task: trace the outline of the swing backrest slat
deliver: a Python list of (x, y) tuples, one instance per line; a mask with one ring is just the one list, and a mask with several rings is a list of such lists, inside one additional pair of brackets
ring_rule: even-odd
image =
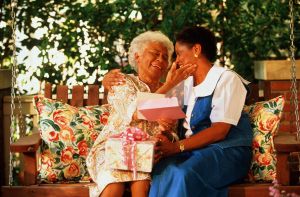
[(97, 105), (101, 104), (99, 97), (99, 86), (97, 85), (89, 85), (88, 88), (88, 96), (86, 105), (90, 106), (91, 105)]
[(68, 103), (68, 86), (64, 85), (58, 85), (57, 88), (57, 93), (56, 91), (57, 96), (56, 99), (59, 101), (66, 103)]
[(44, 95), (46, 98), (50, 98), (51, 100), (52, 96), (52, 84), (48, 83), (46, 83), (45, 86), (45, 91)]
[(79, 85), (75, 85), (77, 86), (73, 86), (72, 91), (72, 98), (70, 102), (71, 105), (76, 107), (80, 107), (83, 106), (84, 96), (84, 87)]
[[(97, 105), (101, 105), (102, 101), (99, 92), (99, 85), (88, 85), (88, 87), (87, 98), (85, 98), (84, 90), (84, 86), (82, 85), (77, 85), (73, 86), (71, 91), (72, 93), (72, 97), (70, 100), (68, 97), (68, 89), (69, 87), (65, 85), (57, 85), (56, 92), (51, 91), (55, 88), (52, 88), (52, 84), (50, 83), (46, 83), (45, 85), (45, 89), (44, 96), (47, 98), (54, 99), (58, 101), (64, 102), (76, 107), (86, 106)], [(56, 98), (53, 96), (56, 95)]]

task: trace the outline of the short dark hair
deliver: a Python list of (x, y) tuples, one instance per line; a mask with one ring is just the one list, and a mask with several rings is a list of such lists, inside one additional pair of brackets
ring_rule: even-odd
[(180, 42), (182, 43), (189, 44), (192, 46), (195, 44), (201, 44), (202, 54), (204, 54), (206, 58), (212, 62), (215, 61), (217, 54), (216, 38), (214, 35), (214, 33), (207, 29), (203, 27), (199, 27), (193, 26), (195, 27), (190, 27), (184, 28), (181, 32), (177, 34), (176, 38), (176, 42)]

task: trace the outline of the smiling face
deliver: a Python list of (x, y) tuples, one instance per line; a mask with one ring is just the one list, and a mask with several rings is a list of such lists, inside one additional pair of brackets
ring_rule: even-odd
[(161, 43), (157, 42), (149, 42), (146, 46), (141, 54), (135, 54), (135, 58), (138, 66), (138, 72), (139, 76), (143, 75), (148, 77), (154, 80), (159, 80), (166, 71), (168, 67), (168, 51), (166, 47)]
[[(191, 46), (188, 44), (180, 42), (176, 42), (175, 46), (176, 56), (176, 63), (180, 65), (181, 66), (189, 64), (195, 64), (197, 60), (197, 58), (200, 54), (199, 47), (201, 48), (200, 44), (199, 46), (197, 45)], [(195, 53), (198, 56), (196, 57), (195, 58)]]

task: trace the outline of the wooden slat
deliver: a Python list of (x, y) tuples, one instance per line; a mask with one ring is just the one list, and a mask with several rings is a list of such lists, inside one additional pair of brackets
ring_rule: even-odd
[[(23, 186), (16, 186), (12, 187), (6, 186), (2, 187), (2, 192), (1, 193), (3, 197), (19, 196), (26, 197), (50, 197), (54, 196), (67, 197), (89, 197), (89, 190), (88, 186), (92, 184), (43, 184), (41, 185), (34, 185), (25, 187)], [(229, 197), (269, 197), (269, 187), (273, 184), (263, 184), (257, 183), (255, 184), (239, 184), (233, 185), (229, 187)], [(294, 192), (299, 194), (300, 190), (300, 186), (281, 186), (280, 189), (285, 191), (289, 193)]]
[(296, 136), (295, 134), (287, 133), (279, 133), (278, 135), (274, 137), (274, 145), (277, 152), (284, 152), (288, 153), (293, 152), (300, 152), (300, 141), (297, 141)]
[(259, 85), (263, 87), (264, 93), (264, 99), (267, 100), (271, 99), (272, 98), (271, 89), (271, 81), (261, 81), (258, 83), (260, 83)]
[(4, 136), (4, 143), (2, 147), (0, 147), (5, 149), (3, 149), (4, 155), (4, 169), (3, 169), (5, 180), (4, 178), (5, 182), (3, 183), (8, 184), (9, 176), (9, 166), (10, 164), (9, 159), (10, 155), (9, 154), (10, 149), (9, 151), (10, 143), (10, 130), (11, 120), (9, 115), (4, 115), (3, 120), (4, 125), (3, 126), (3, 131), (2, 135)]
[[(6, 147), (7, 141), (9, 142), (9, 140), (5, 139), (6, 136), (9, 136), (10, 131), (9, 133), (10, 119), (8, 125), (4, 125), (7, 123), (5, 119), (7, 119), (7, 116), (4, 115), (3, 110), (3, 104), (4, 106), (3, 98), (5, 95), (9, 95), (10, 93), (10, 88), (6, 88), (8, 89), (1, 89), (0, 92), (0, 115), (0, 126), (1, 124), (0, 135), (0, 185), (4, 185), (5, 181), (5, 174), (7, 174), (7, 172), (5, 168), (8, 165), (6, 165), (8, 162), (7, 158), (4, 156), (8, 155), (6, 151), (7, 151)], [(0, 195), (1, 197), (1, 193)]]
[(89, 197), (89, 189), (88, 184), (43, 184), (45, 185), (41, 185), (23, 186), (16, 186), (12, 187), (6, 186), (2, 187), (2, 191), (0, 196), (6, 197), (10, 197), (12, 196), (17, 197), (21, 196), (22, 197), (51, 197), (55, 196), (64, 197)]
[(269, 187), (272, 185), (270, 184), (266, 184), (252, 183), (254, 184), (248, 183), (244, 183), (246, 184), (236, 184), (229, 187), (229, 197), (269, 197)]
[(10, 151), (13, 152), (35, 152), (38, 150), (39, 146), (41, 143), (41, 138), (39, 133), (33, 133), (32, 135), (23, 137), (18, 140), (10, 145)]
[(88, 94), (87, 104), (88, 106), (91, 105), (98, 105), (99, 103), (99, 86), (97, 85), (89, 85)]
[[(255, 61), (254, 66), (254, 73), (255, 79), (264, 80), (290, 80), (291, 76), (290, 74), (291, 62), (290, 60), (264, 60), (262, 61)], [(296, 60), (296, 64), (295, 65), (298, 71), (300, 69), (300, 60)], [(297, 79), (300, 79), (300, 73), (298, 72), (296, 74)]]
[(84, 92), (84, 87), (79, 85), (75, 86), (73, 86), (72, 93), (72, 99), (70, 103), (73, 107), (74, 106), (78, 107), (83, 106)]
[[(273, 185), (270, 183), (246, 183), (244, 184), (236, 184), (229, 187), (229, 197), (269, 197), (269, 187)], [(282, 191), (286, 191), (286, 193), (293, 193), (293, 192), (299, 195), (300, 193), (300, 186), (279, 186), (279, 190)]]
[(296, 136), (296, 135), (289, 133), (279, 133), (274, 139), (274, 146), (277, 153), (276, 152), (277, 159), (276, 170), (278, 183), (284, 185), (289, 185), (291, 176), (289, 167), (288, 162), (288, 160), (290, 153), (295, 152), (300, 152), (300, 141), (297, 141)]
[(258, 84), (251, 83), (250, 85), (249, 83), (250, 93), (247, 99), (246, 103), (247, 105), (252, 104), (258, 101), (259, 101), (259, 88)]
[(44, 95), (47, 99), (48, 98), (52, 99), (52, 84), (50, 83), (46, 83), (45, 86), (45, 91)]
[(38, 176), (37, 167), (37, 157), (36, 152), (25, 152), (23, 153), (24, 165), (24, 185), (32, 185), (37, 183), (37, 174)]
[(58, 85), (57, 88), (57, 93), (56, 91), (57, 96), (57, 100), (60, 101), (65, 102), (63, 103), (68, 103), (68, 87), (64, 85)]
[(290, 183), (290, 171), (288, 163), (289, 153), (283, 153), (277, 152), (276, 155), (277, 159), (276, 170), (276, 177), (279, 184), (285, 185), (289, 185)]

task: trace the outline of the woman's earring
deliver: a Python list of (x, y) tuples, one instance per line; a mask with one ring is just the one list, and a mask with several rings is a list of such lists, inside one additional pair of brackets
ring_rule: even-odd
[(194, 57), (197, 58), (199, 56), (196, 54), (194, 54)]

